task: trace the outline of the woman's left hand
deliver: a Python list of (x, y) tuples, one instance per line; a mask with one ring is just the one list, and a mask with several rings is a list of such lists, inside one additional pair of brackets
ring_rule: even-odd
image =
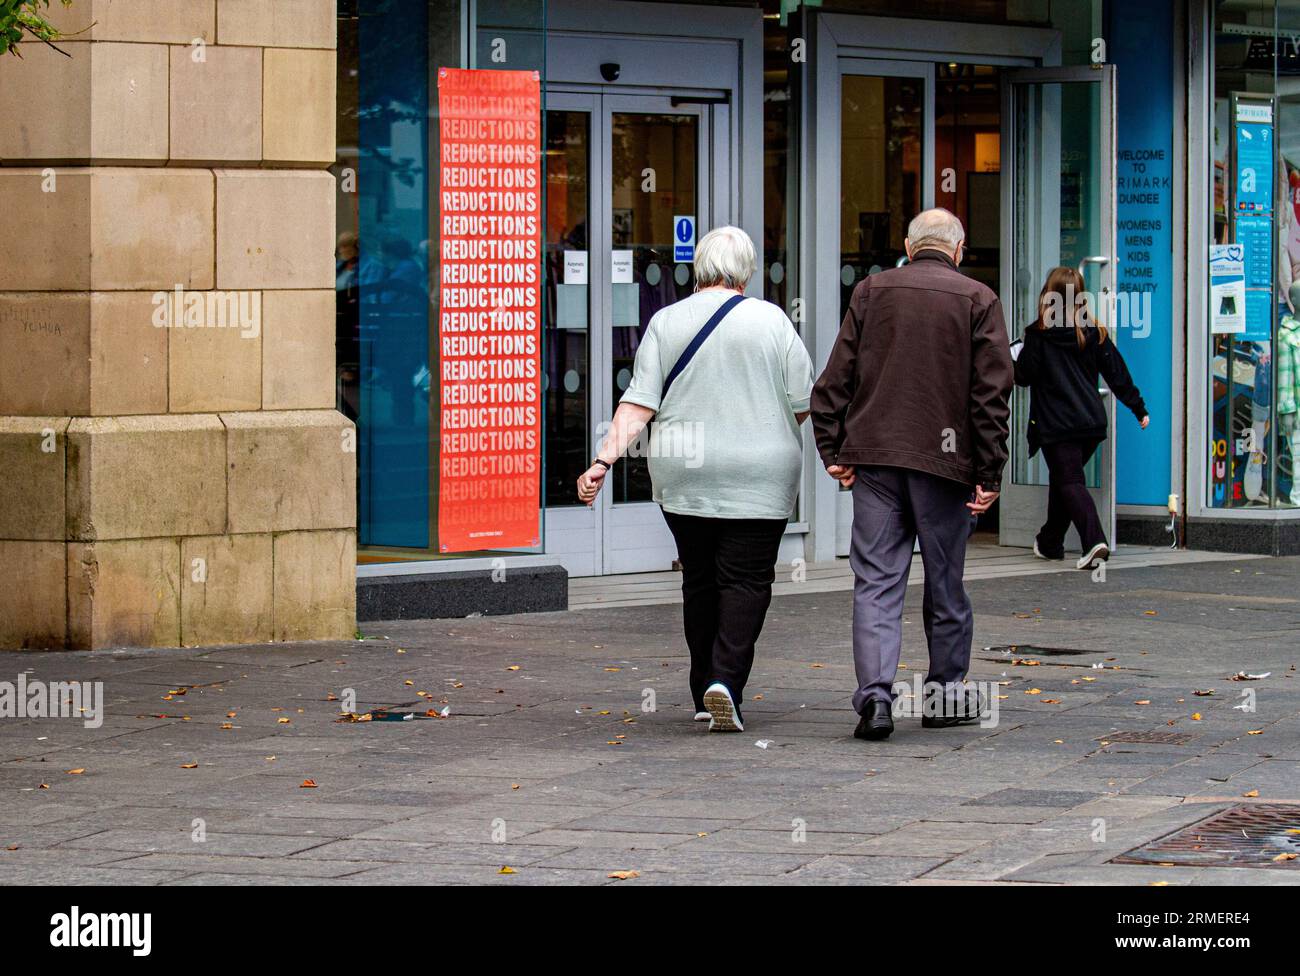
[(590, 506), (594, 501), (603, 484), (605, 478), (608, 472), (607, 468), (599, 464), (594, 464), (580, 476), (577, 482), (578, 493), (580, 501)]
[(1142, 429), (1146, 429), (1148, 427), (1150, 420), (1149, 415), (1144, 415), (1139, 422)]

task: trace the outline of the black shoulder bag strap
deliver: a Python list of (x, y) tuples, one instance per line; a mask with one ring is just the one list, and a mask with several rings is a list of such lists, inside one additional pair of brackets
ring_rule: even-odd
[(725, 301), (692, 339), (664, 380), (660, 398), (661, 405), (666, 396), (672, 383), (691, 361), (704, 343), (729, 312), (745, 299), (744, 294), (737, 294)]

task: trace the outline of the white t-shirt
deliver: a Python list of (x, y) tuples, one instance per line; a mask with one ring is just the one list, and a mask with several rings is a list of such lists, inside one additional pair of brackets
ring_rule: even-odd
[(636, 353), (633, 380), (621, 400), (657, 411), (648, 448), (654, 500), (674, 514), (722, 518), (788, 518), (793, 511), (801, 468), (802, 436), (794, 414), (808, 411), (813, 380), (810, 356), (791, 322), (776, 304), (749, 298), (732, 309), (700, 348), (688, 366), (676, 378), (661, 404), (662, 383), (692, 339), (733, 291), (701, 291), (654, 314)]

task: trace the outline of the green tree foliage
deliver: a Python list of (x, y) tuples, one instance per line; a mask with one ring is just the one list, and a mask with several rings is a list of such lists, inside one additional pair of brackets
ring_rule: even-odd
[[(52, 46), (51, 42), (61, 36), (58, 30), (45, 19), (44, 10), (49, 7), (51, 0), (0, 0), (0, 57), (9, 52), (20, 58), (19, 44), (25, 33)], [(70, 7), (73, 0), (59, 0), (64, 7)]]

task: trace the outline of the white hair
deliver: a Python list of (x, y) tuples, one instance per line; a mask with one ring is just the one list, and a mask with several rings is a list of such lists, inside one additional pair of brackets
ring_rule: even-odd
[(696, 249), (694, 266), (697, 287), (710, 287), (720, 285), (742, 291), (757, 270), (757, 257), (755, 247), (749, 235), (739, 228), (732, 226), (723, 226), (710, 231), (700, 241)]
[(941, 208), (933, 208), (920, 213), (909, 224), (907, 237), (914, 252), (924, 248), (938, 248), (951, 253), (964, 241), (965, 235), (960, 220), (948, 210)]

